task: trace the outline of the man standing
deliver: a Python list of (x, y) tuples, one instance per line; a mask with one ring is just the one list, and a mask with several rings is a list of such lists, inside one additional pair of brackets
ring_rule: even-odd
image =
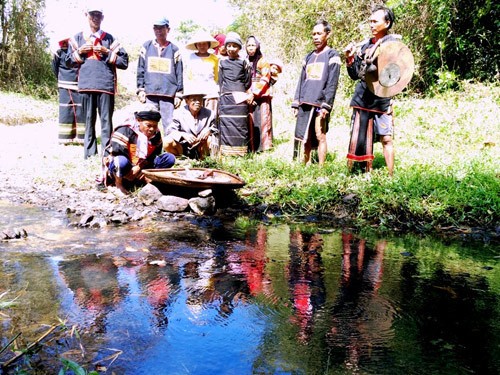
[(167, 127), (172, 121), (174, 108), (177, 108), (181, 102), (181, 94), (183, 90), (183, 66), (180, 51), (178, 47), (167, 40), (167, 35), (170, 30), (169, 25), (169, 21), (164, 17), (154, 22), (153, 27), (155, 39), (145, 42), (141, 48), (138, 62), (137, 75), (137, 93), (140, 101), (154, 104), (160, 110), (163, 129), (165, 135)]
[(215, 112), (203, 106), (204, 94), (194, 90), (185, 93), (183, 97), (187, 104), (174, 112), (173, 122), (168, 126), (164, 144), (164, 150), (177, 156), (184, 155), (196, 159), (202, 159), (209, 155), (212, 144), (212, 140), (211, 136), (217, 132), (215, 121)]
[(69, 46), (68, 44), (69, 36), (66, 36), (58, 41), (59, 48), (54, 54), (52, 60), (52, 69), (58, 81), (59, 101), (59, 123), (58, 136), (59, 144), (67, 145), (72, 143), (83, 144), (85, 131), (85, 117), (82, 108), (81, 99), (78, 90), (78, 68), (74, 66), (70, 67), (66, 66), (66, 58)]
[(392, 10), (382, 5), (376, 5), (372, 10), (369, 21), (372, 37), (363, 43), (359, 51), (353, 42), (344, 49), (348, 74), (354, 80), (360, 79), (356, 86), (355, 91), (350, 104), (353, 109), (353, 113), (351, 121), (351, 137), (347, 156), (349, 170), (353, 169), (353, 162), (360, 162), (365, 163), (365, 172), (371, 172), (374, 157), (373, 150), (373, 143), (377, 138), (382, 142), (384, 156), (389, 173), (392, 177), (394, 165), (394, 151), (392, 139), (393, 131), (393, 121), (391, 103), (391, 98), (381, 97), (374, 94), (369, 90), (365, 81), (365, 74), (376, 49), (380, 44), (386, 41), (398, 39), (397, 35), (388, 35), (388, 31), (392, 27), (394, 20), (394, 14)]
[(88, 19), (90, 31), (77, 33), (70, 41), (70, 52), (66, 59), (67, 65), (79, 66), (78, 87), (82, 97), (82, 106), (86, 117), (85, 122), (84, 155), (85, 159), (98, 153), (97, 148), (97, 139), (95, 127), (98, 110), (101, 122), (101, 151), (103, 152), (109, 142), (113, 128), (112, 121), (117, 83), (116, 69), (128, 69), (128, 55), (117, 40), (110, 34), (101, 30), (101, 23), (104, 17), (102, 8), (98, 6), (89, 6), (85, 14)]
[(327, 149), (326, 135), (331, 112), (338, 84), (340, 69), (340, 58), (338, 52), (326, 45), (331, 32), (331, 25), (325, 21), (318, 21), (314, 27), (312, 34), (315, 50), (307, 55), (303, 63), (301, 74), (292, 105), (294, 115), (297, 119), (295, 131), (294, 160), (298, 157), (303, 146), (304, 163), (309, 164), (311, 160), (311, 149), (317, 147), (319, 164), (323, 165), (326, 159)]

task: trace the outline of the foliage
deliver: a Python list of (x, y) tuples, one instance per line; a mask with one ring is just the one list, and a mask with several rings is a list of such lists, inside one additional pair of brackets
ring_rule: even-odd
[(51, 57), (47, 50), (48, 42), (43, 32), (43, 26), (40, 22), (42, 12), (45, 5), (44, 1), (32, 0), (15, 1), (11, 0), (1, 0), (0, 5), (1, 30), (0, 55), (0, 81), (2, 85), (12, 91), (22, 92), (41, 98), (48, 98), (55, 93), (55, 78), (51, 70), (50, 61)]
[(254, 1), (232, 0), (230, 2), (241, 9), (240, 17), (233, 26), (243, 37), (252, 34), (257, 35), (262, 41), (264, 50), (267, 54), (282, 57), (285, 62), (298, 64), (308, 50), (312, 49), (310, 33), (315, 21), (322, 18), (331, 22), (333, 32), (329, 44), (340, 52), (351, 41), (360, 41), (370, 35), (367, 21), (371, 4), (384, 2), (394, 10), (396, 17), (393, 32), (402, 35), (404, 42), (408, 44), (415, 57), (416, 71), (411, 84), (411, 89), (422, 91), (430, 89), (435, 92), (435, 84), (439, 78), (438, 91), (443, 87), (442, 80), (449, 74), (461, 79), (498, 80), (499, 62), (499, 20), (500, 6), (497, 2), (477, 0), (418, 0), (408, 1), (394, 0), (382, 1), (316, 0), (303, 1), (269, 0)]
[(76, 362), (63, 358), (61, 358), (61, 363), (62, 361), (63, 366), (58, 373), (58, 375), (72, 374), (79, 375), (96, 375), (100, 374), (96, 371), (92, 371), (88, 372)]

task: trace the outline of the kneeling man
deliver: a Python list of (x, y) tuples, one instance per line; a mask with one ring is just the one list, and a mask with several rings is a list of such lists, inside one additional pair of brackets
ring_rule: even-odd
[(135, 120), (130, 124), (124, 124), (117, 127), (111, 135), (110, 145), (106, 148), (103, 160), (103, 165), (107, 167), (106, 181), (108, 186), (113, 184), (124, 194), (129, 194), (129, 191), (123, 186), (124, 180), (132, 182), (141, 181), (143, 178), (142, 170), (149, 168), (169, 168), (173, 166), (175, 162), (175, 156), (169, 153), (162, 153), (162, 147), (163, 145), (161, 133), (158, 129), (158, 123), (161, 119), (161, 115), (154, 105), (146, 104), (138, 111), (134, 113)]
[(164, 150), (177, 156), (184, 155), (194, 159), (203, 159), (210, 154), (210, 148), (212, 144), (212, 135), (217, 133), (215, 118), (215, 113), (207, 108), (203, 107), (204, 94), (194, 91), (188, 91), (182, 96), (187, 104), (174, 111), (173, 122), (167, 128), (165, 136)]

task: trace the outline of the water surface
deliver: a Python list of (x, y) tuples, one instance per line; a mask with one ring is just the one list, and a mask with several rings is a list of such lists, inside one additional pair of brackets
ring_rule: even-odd
[[(500, 364), (500, 282), (499, 249), (482, 244), (466, 245), (410, 236), (387, 238), (363, 238), (350, 232), (331, 228), (326, 224), (264, 225), (241, 218), (229, 223), (212, 218), (202, 218), (184, 223), (149, 222), (94, 230), (70, 228), (64, 215), (23, 206), (0, 203), (0, 217), (3, 228), (25, 228), (28, 238), (0, 242), (0, 293), (6, 292), (0, 302), (16, 299), (14, 307), (0, 309), (0, 348), (4, 347), (18, 333), (22, 334), (14, 343), (21, 348), (33, 341), (51, 325), (64, 321), (68, 331), (58, 330), (37, 353), (19, 362), (31, 367), (30, 373), (56, 373), (61, 368), (60, 357), (71, 359), (91, 370), (97, 368), (121, 374), (496, 374)], [(0, 357), (4, 363), (13, 354), (6, 351)], [(16, 373), (12, 366), (6, 373)]]

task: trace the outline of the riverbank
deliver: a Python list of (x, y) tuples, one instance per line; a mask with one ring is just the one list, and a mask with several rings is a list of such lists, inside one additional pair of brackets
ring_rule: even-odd
[[(375, 171), (370, 175), (348, 174), (345, 164), (345, 148), (348, 141), (349, 99), (339, 97), (328, 135), (329, 153), (324, 169), (314, 165), (307, 167), (293, 161), (291, 156), (294, 120), (286, 103), (275, 100), (275, 147), (272, 151), (243, 158), (204, 162), (196, 166), (216, 167), (240, 174), (247, 182), (246, 188), (238, 191), (236, 206), (226, 209), (235, 216), (238, 210), (244, 210), (258, 219), (267, 221), (275, 219), (327, 220), (334, 225), (349, 225), (381, 231), (408, 231), (456, 236), (488, 242), (498, 240), (500, 231), (500, 177), (499, 159), (500, 119), (499, 87), (493, 86), (470, 85), (464, 92), (454, 92), (432, 99), (402, 98), (396, 106), (397, 125), (395, 138), (396, 152), (396, 172), (392, 179), (388, 177), (383, 161), (380, 145), (376, 145)], [(137, 195), (121, 198), (110, 192), (95, 189), (95, 178), (101, 168), (99, 158), (83, 159), (81, 146), (62, 146), (57, 143), (57, 103), (40, 101), (0, 92), (0, 101), (5, 109), (0, 118), (0, 133), (6, 142), (0, 150), (2, 165), (0, 171), (3, 187), (0, 198), (69, 212), (77, 222), (88, 211), (111, 218), (116, 212), (126, 213), (128, 218), (142, 219), (156, 214), (137, 199)], [(127, 110), (125, 106), (115, 114), (117, 123)], [(189, 212), (172, 217), (191, 217)]]

